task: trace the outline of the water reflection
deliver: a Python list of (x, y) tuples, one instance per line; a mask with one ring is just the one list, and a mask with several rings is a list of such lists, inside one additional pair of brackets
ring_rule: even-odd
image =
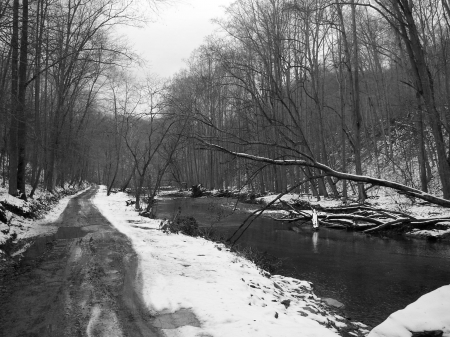
[(318, 249), (318, 244), (319, 234), (316, 230), (315, 232), (314, 230), (312, 238), (313, 248), (313, 252), (317, 254), (319, 252)]
[[(380, 323), (392, 312), (402, 308), (424, 294), (450, 282), (450, 245), (446, 243), (432, 243), (422, 240), (380, 238), (357, 233), (321, 228), (319, 232), (312, 231), (309, 225), (299, 225), (299, 234), (290, 230), (291, 224), (276, 222), (266, 217), (260, 217), (240, 239), (241, 244), (252, 246), (283, 259), (283, 267), (282, 274), (314, 282), (316, 293), (320, 296), (333, 298), (345, 304), (345, 314), (349, 317), (374, 325)], [(182, 214), (193, 215), (203, 226), (215, 222), (215, 228), (228, 237), (248, 215), (244, 210), (255, 206), (239, 205), (240, 210), (231, 214), (226, 211), (226, 216), (218, 217), (216, 205), (226, 204), (222, 209), (229, 211), (229, 206), (233, 201), (225, 202), (226, 199), (178, 199), (161, 202), (158, 208), (158, 216), (169, 217), (178, 207), (182, 207)]]

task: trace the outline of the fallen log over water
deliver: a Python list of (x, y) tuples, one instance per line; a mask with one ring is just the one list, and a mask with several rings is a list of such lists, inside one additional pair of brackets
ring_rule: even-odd
[[(416, 218), (406, 213), (362, 205), (347, 206), (327, 208), (323, 207), (314, 207), (321, 212), (318, 215), (320, 225), (324, 227), (345, 229), (355, 231), (361, 231), (365, 233), (372, 233), (400, 226), (408, 226), (408, 229), (419, 228), (436, 225), (442, 222), (450, 222), (450, 217), (426, 218)], [(295, 205), (282, 201), (282, 203), (288, 210), (288, 214), (280, 218), (274, 218), (274, 220), (291, 222), (302, 221), (307, 224), (312, 219), (312, 215), (304, 210), (295, 209)]]
[(416, 219), (413, 221), (410, 219), (398, 219), (393, 221), (387, 222), (379, 226), (365, 230), (363, 231), (366, 233), (371, 233), (382, 230), (388, 229), (388, 228), (400, 225), (407, 225), (412, 228), (416, 228), (435, 225), (441, 222), (446, 222), (450, 221), (450, 217), (444, 217), (442, 218), (431, 218), (433, 219), (428, 218)]

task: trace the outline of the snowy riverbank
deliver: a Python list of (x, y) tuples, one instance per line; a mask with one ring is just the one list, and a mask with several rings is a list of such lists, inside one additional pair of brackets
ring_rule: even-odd
[[(117, 193), (107, 197), (105, 188), (101, 187), (93, 201), (111, 223), (129, 238), (139, 257), (139, 284), (145, 304), (155, 317), (152, 321), (153, 325), (163, 330), (166, 336), (303, 336), (363, 336), (369, 333), (368, 328), (361, 323), (351, 322), (339, 315), (338, 311), (326, 305), (327, 300), (316, 297), (309, 282), (276, 275), (267, 278), (254, 264), (231, 252), (225, 246), (213, 242), (180, 234), (167, 234), (159, 229), (160, 221), (142, 217), (131, 207), (126, 207), (125, 201), (130, 197), (123, 193)], [(405, 308), (390, 315), (388, 319), (370, 332), (369, 337), (450, 336), (450, 286), (444, 286), (423, 296)], [(20, 221), (19, 226), (14, 226), (20, 240), (25, 242), (33, 236), (50, 234), (57, 228), (48, 222), (56, 221), (73, 196), (64, 197), (40, 222), (16, 217), (14, 221)], [(23, 202), (12, 199), (7, 202)]]
[(424, 295), (416, 301), (405, 308), (396, 312), (391, 315), (382, 323), (372, 330), (368, 337), (436, 337), (446, 337), (450, 336), (450, 284), (439, 288), (434, 291)]
[[(421, 228), (414, 228), (402, 229), (399, 233), (398, 228), (392, 227), (386, 231), (394, 230), (396, 234), (402, 233), (406, 236), (417, 238), (421, 238), (437, 240), (450, 240), (450, 208), (419, 202), (414, 202), (404, 196), (399, 195), (395, 193), (388, 193), (385, 191), (366, 200), (364, 206), (370, 207), (374, 209), (379, 209), (383, 214), (383, 210), (388, 211), (397, 212), (392, 220), (404, 218), (409, 218), (413, 221), (423, 221), (424, 225), (420, 225)], [(344, 205), (340, 199), (321, 197), (319, 201), (318, 198), (309, 195), (287, 194), (279, 198), (285, 202), (293, 204), (300, 202), (315, 208), (337, 208), (345, 206), (349, 206), (349, 204)], [(278, 198), (278, 193), (266, 196), (255, 199), (259, 204), (266, 205)], [(430, 225), (425, 224), (426, 219), (441, 218), (442, 220)], [(274, 206), (280, 205), (279, 201), (275, 201)], [(311, 213), (311, 210), (305, 210), (304, 213)], [(351, 205), (358, 205), (356, 202)]]
[(120, 231), (129, 237), (140, 259), (140, 276), (144, 301), (153, 314), (160, 317), (187, 310), (196, 315), (180, 325), (168, 324), (162, 319), (154, 324), (160, 324), (167, 336), (196, 336), (200, 335), (221, 336), (339, 336), (339, 331), (360, 337), (368, 332), (364, 325), (349, 321), (337, 314), (313, 293), (310, 282), (275, 275), (269, 278), (262, 275), (254, 264), (229, 251), (222, 245), (200, 238), (191, 237), (180, 234), (167, 234), (159, 230), (160, 220), (153, 220), (139, 216), (132, 207), (125, 207), (125, 201), (130, 198), (125, 193), (117, 193), (106, 197), (105, 187), (101, 187), (94, 202), (111, 223)]
[[(279, 199), (279, 194), (268, 194), (264, 196), (257, 196), (251, 199), (248, 192), (235, 190), (231, 191), (204, 190), (205, 197), (214, 197), (237, 198), (244, 204), (253, 204), (270, 207), (264, 211), (264, 215), (273, 215), (278, 218), (289, 215), (286, 203), (298, 207), (300, 204), (302, 211), (301, 217), (312, 213), (312, 208), (318, 209), (321, 220), (326, 220), (327, 224), (342, 229), (349, 225), (351, 230), (363, 231), (367, 229), (370, 231), (378, 229), (372, 228), (381, 225), (383, 235), (403, 235), (407, 237), (435, 240), (450, 240), (450, 208), (440, 206), (411, 199), (388, 190), (379, 189), (376, 193), (372, 193), (363, 205), (349, 199), (345, 204), (340, 198), (324, 197), (313, 197), (312, 195), (291, 193), (282, 195)], [(188, 197), (193, 193), (189, 191), (164, 190), (159, 197)], [(355, 225), (350, 218), (357, 213), (359, 217), (356, 224), (361, 227), (357, 229), (351, 226)], [(329, 215), (335, 215), (336, 211), (342, 218), (334, 216), (333, 220), (324, 219)], [(368, 222), (368, 219), (361, 219), (361, 215), (373, 218), (372, 222)], [(392, 226), (383, 226), (389, 222), (395, 222)], [(321, 213), (321, 209), (327, 210)]]
[[(0, 249), (0, 258), (4, 258), (3, 254), (8, 254), (12, 257), (19, 255), (28, 248), (35, 237), (54, 234), (57, 230), (58, 226), (50, 224), (56, 221), (67, 206), (70, 200), (86, 190), (87, 185), (84, 185), (77, 189), (73, 188), (57, 189), (56, 194), (52, 194), (46, 191), (38, 189), (33, 199), (26, 201), (9, 195), (6, 188), (0, 188), (0, 202), (4, 208), (4, 212), (7, 222), (0, 221)], [(14, 210), (24, 213), (25, 215), (18, 214), (6, 208), (14, 208)], [(30, 189), (32, 187), (26, 186)]]

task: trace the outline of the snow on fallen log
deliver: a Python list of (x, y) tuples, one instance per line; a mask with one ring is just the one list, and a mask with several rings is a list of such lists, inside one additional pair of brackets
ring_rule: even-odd
[[(320, 211), (318, 217), (320, 225), (331, 228), (346, 228), (347, 230), (360, 231), (366, 233), (373, 233), (384, 230), (387, 230), (397, 226), (407, 226), (412, 229), (436, 225), (443, 222), (450, 221), (450, 217), (446, 216), (431, 218), (416, 218), (403, 212), (371, 207), (364, 205), (350, 205), (352, 206), (332, 207), (327, 208), (315, 206), (314, 208)], [(277, 221), (295, 222), (298, 221), (308, 224), (312, 219), (312, 214), (308, 211), (296, 209), (294, 205), (284, 201), (282, 202), (288, 209), (288, 213), (280, 218), (271, 217)]]
[(450, 220), (450, 218), (446, 217), (444, 218), (431, 218), (415, 219), (413, 220), (405, 218), (402, 218), (382, 224), (379, 226), (365, 230), (364, 233), (369, 233), (382, 230), (391, 227), (401, 225), (409, 225), (410, 227), (414, 227), (429, 226), (434, 225), (438, 223), (443, 222)]
[(369, 233), (377, 231), (384, 229), (386, 229), (395, 225), (405, 224), (411, 221), (410, 219), (406, 218), (402, 218), (398, 219), (384, 223), (376, 227), (365, 230), (364, 229), (364, 233)]
[(338, 215), (326, 216), (324, 217), (326, 221), (341, 220), (343, 219), (350, 220), (356, 223), (357, 221), (372, 223), (377, 225), (381, 225), (384, 223), (383, 222), (374, 218), (370, 217), (366, 217), (357, 215), (349, 214), (346, 214), (342, 215)]
[(316, 161), (311, 157), (303, 153), (301, 156), (307, 159), (273, 159), (245, 153), (235, 152), (221, 146), (201, 140), (203, 144), (210, 148), (230, 154), (234, 156), (260, 162), (281, 166), (289, 166), (310, 167), (320, 170), (323, 176), (329, 176), (345, 180), (376, 186), (386, 187), (394, 190), (399, 194), (418, 199), (437, 205), (450, 208), (450, 200), (429, 194), (422, 191), (393, 181), (361, 175), (354, 174), (338, 171), (322, 163)]

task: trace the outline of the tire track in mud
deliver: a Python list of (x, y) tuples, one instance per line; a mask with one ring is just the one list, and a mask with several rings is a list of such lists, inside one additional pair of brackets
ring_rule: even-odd
[(3, 284), (0, 296), (0, 336), (87, 336), (91, 337), (154, 336), (163, 336), (161, 329), (151, 326), (154, 319), (144, 305), (140, 296), (140, 286), (137, 281), (138, 260), (129, 240), (112, 226), (92, 204), (90, 200), (96, 192), (95, 188), (90, 190), (72, 199), (57, 222), (60, 229), (51, 242), (51, 248), (40, 257), (24, 260), (13, 273), (0, 280)]

